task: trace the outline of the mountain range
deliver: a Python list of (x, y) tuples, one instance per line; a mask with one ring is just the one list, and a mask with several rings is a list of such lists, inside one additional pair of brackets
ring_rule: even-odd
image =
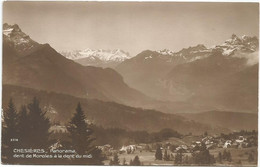
[[(76, 51), (81, 54), (60, 54), (48, 44), (41, 44), (33, 40), (16, 25), (3, 24), (3, 108), (7, 105), (8, 100), (12, 97), (15, 101), (18, 107), (29, 102), (33, 96), (39, 97), (42, 103), (42, 107), (47, 111), (50, 118), (55, 121), (66, 123), (74, 111), (76, 103), (80, 101), (85, 109), (90, 120), (101, 126), (122, 128), (132, 130), (142, 130), (155, 131), (164, 128), (172, 128), (184, 133), (189, 132), (200, 133), (204, 131), (221, 132), (243, 128), (239, 124), (244, 116), (249, 118), (244, 120), (245, 129), (254, 129), (257, 124), (250, 113), (257, 113), (258, 109), (258, 38), (245, 36), (240, 38), (234, 35), (222, 44), (208, 48), (201, 44), (174, 52), (166, 49), (157, 51), (146, 50), (131, 58), (126, 52), (119, 50), (90, 50)], [(92, 59), (94, 57), (98, 58), (102, 64), (80, 64), (76, 61)], [(225, 117), (234, 119), (232, 124), (225, 124), (226, 119), (223, 119), (223, 112), (218, 111), (232, 112)], [(107, 66), (111, 61), (114, 69), (102, 67)], [(214, 124), (210, 125), (210, 119), (216, 118)], [(212, 110), (216, 112), (202, 112)], [(242, 116), (238, 112), (245, 112)], [(200, 119), (202, 113), (204, 120)]]
[(129, 59), (130, 57), (129, 53), (119, 49), (112, 50), (96, 49), (98, 50), (90, 49), (86, 49), (84, 50), (64, 51), (63, 51), (59, 53), (69, 59), (73, 60), (76, 62), (85, 66), (94, 66), (101, 67), (105, 68), (110, 67), (112, 68), (116, 66), (125, 60)]
[[(48, 44), (39, 44), (33, 41), (31, 38), (21, 31), (18, 25), (10, 25), (4, 24), (3, 43), (3, 84), (9, 84), (23, 86), (41, 90), (45, 90), (69, 94), (77, 97), (94, 98), (106, 101), (113, 101), (124, 104), (134, 105), (144, 100), (148, 100), (150, 99), (138, 91), (131, 88), (124, 82), (122, 77), (117, 72), (110, 68), (102, 68), (90, 66), (83, 66), (71, 60), (67, 59), (59, 53)], [(27, 41), (23, 41), (25, 37)]]
[(202, 44), (184, 49), (178, 52), (174, 52), (167, 50), (155, 51), (147, 50), (130, 59), (126, 60), (117, 66), (116, 70), (123, 76), (126, 83), (134, 88), (155, 99), (164, 101), (181, 102), (185, 103), (189, 107), (184, 106), (177, 109), (181, 112), (216, 110), (229, 110), (233, 111), (238, 110), (242, 112), (257, 112), (258, 105), (257, 101), (258, 83), (258, 39), (254, 37), (243, 36), (242, 39), (233, 34), (231, 39), (226, 40), (223, 44), (207, 48)]

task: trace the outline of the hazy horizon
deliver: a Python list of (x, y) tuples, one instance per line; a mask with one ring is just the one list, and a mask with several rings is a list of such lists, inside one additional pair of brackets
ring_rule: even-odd
[(188, 2), (184, 3), (176, 2), (144, 2), (47, 2), (16, 2), (8, 1), (3, 3), (3, 23), (14, 24), (18, 24), (23, 31), (36, 41), (40, 43), (48, 43), (58, 51), (82, 49), (90, 48), (93, 49), (122, 49), (129, 52), (132, 57), (140, 52), (148, 49), (153, 50), (168, 49), (177, 51), (183, 48), (199, 44), (203, 44), (209, 47), (213, 45), (223, 43), (226, 39), (230, 38), (233, 33), (239, 36), (246, 35), (259, 37), (258, 30), (259, 24), (258, 3), (194, 3)]

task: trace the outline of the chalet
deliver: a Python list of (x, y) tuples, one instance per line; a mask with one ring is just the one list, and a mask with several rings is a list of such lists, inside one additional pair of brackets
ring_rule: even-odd
[(126, 146), (121, 146), (123, 147), (119, 150), (120, 152), (121, 153), (125, 152), (128, 153), (134, 153), (136, 151), (137, 147), (136, 145), (130, 145)]
[(54, 125), (50, 127), (49, 131), (55, 133), (67, 133), (68, 131), (66, 126), (60, 125)]
[(244, 136), (239, 136), (239, 138), (235, 141), (238, 143), (242, 143), (246, 141), (246, 138), (242, 137)]
[(201, 146), (201, 142), (200, 141), (196, 141), (195, 143), (197, 146)]
[(52, 150), (56, 150), (57, 149), (62, 148), (62, 146), (59, 140), (58, 141), (49, 147), (49, 148), (52, 153)]
[(188, 146), (184, 145), (181, 145), (175, 149), (176, 151), (177, 152), (181, 150), (184, 152), (188, 152), (189, 148), (188, 150)]
[(96, 146), (102, 151), (108, 151), (112, 149), (113, 149), (111, 145), (107, 144), (102, 146)]
[(231, 147), (232, 141), (231, 140), (227, 140), (224, 145), (223, 148), (227, 148)]

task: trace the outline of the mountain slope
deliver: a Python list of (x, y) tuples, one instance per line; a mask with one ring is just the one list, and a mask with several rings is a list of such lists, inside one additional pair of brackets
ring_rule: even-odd
[(229, 82), (223, 86), (223, 91), (219, 92), (218, 99), (224, 105), (226, 109), (231, 110), (231, 109), (249, 112), (258, 112), (258, 71), (259, 65), (258, 63), (252, 66), (249, 66), (245, 69), (236, 73), (228, 80)]
[(160, 83), (160, 79), (174, 67), (174, 66), (206, 57), (208, 56), (209, 52), (204, 45), (199, 45), (187, 48), (175, 53), (171, 51), (164, 49), (166, 50), (155, 51), (147, 50), (140, 53), (136, 56), (130, 59), (126, 60), (120, 64), (115, 68), (124, 78), (125, 81), (136, 89), (143, 92), (148, 95), (159, 100), (170, 100), (167, 96), (167, 92), (162, 89)]
[[(19, 85), (36, 89), (40, 89), (44, 90), (70, 94), (75, 96), (102, 99), (100, 100), (114, 101), (127, 104), (138, 105), (144, 99), (149, 99), (141, 93), (127, 86), (120, 75), (115, 71), (109, 68), (105, 69), (94, 67), (85, 67), (71, 60), (65, 58), (57, 52), (48, 44), (37, 44), (32, 50), (30, 45), (24, 45), (24, 52), (16, 48), (16, 41), (19, 41), (24, 37), (17, 35), (14, 41), (12, 38), (14, 31), (10, 32), (9, 36), (4, 35), (3, 52), (3, 60), (4, 64), (3, 69), (3, 83), (8, 84)], [(31, 43), (30, 39), (27, 43)], [(21, 32), (19, 27), (19, 34)]]
[(177, 66), (165, 77), (164, 84), (165, 89), (174, 97), (187, 102), (201, 106), (201, 111), (205, 110), (204, 105), (212, 106), (211, 109), (236, 111), (245, 112), (258, 112), (258, 106), (257, 96), (258, 88), (258, 63), (252, 66), (247, 66), (247, 59), (243, 58), (238, 58), (224, 57), (220, 54), (197, 61)]
[(215, 128), (215, 127), (193, 121), (188, 121), (183, 117), (178, 115), (172, 114), (167, 114), (153, 110), (145, 110), (140, 108), (136, 108), (130, 107), (112, 102), (105, 102), (98, 100), (94, 100), (83, 98), (79, 98), (68, 95), (55, 93), (54, 92), (40, 91), (28, 88), (10, 85), (3, 85), (3, 108), (7, 107), (9, 99), (12, 98), (18, 109), (22, 104), (26, 104), (31, 101), (32, 98), (35, 97), (39, 98), (41, 106), (53, 122), (60, 122), (61, 124), (65, 124), (69, 121), (72, 116), (76, 106), (79, 101), (82, 107), (86, 113), (88, 121), (106, 128), (121, 128), (129, 130), (135, 130), (156, 131), (160, 130), (164, 128), (172, 128), (184, 134), (191, 132), (195, 134), (200, 134), (206, 131), (215, 133), (226, 132), (230, 131), (226, 128), (220, 127)]
[(197, 113), (188, 113), (180, 114), (183, 116), (191, 120), (193, 120), (201, 123), (210, 124), (214, 126), (221, 126), (226, 127), (232, 130), (238, 130), (236, 131), (245, 130), (257, 130), (258, 122), (257, 114), (243, 113), (236, 112), (220, 111), (207, 111), (209, 112)]

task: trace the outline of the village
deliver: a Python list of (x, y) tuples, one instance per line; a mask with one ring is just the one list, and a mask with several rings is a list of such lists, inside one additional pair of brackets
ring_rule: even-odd
[[(209, 135), (206, 133), (202, 135), (198, 136), (188, 135), (184, 136), (180, 139), (175, 137), (170, 138), (165, 141), (154, 143), (140, 143), (128, 145), (124, 145), (118, 149), (114, 149), (111, 145), (107, 144), (102, 146), (97, 146), (108, 159), (104, 162), (106, 165), (110, 165), (111, 161), (116, 157), (118, 157), (119, 165), (128, 165), (132, 163), (133, 160), (137, 155), (141, 165), (190, 165), (195, 163), (192, 161), (192, 157), (201, 150), (202, 147), (205, 147), (214, 158), (213, 164), (220, 167), (224, 160), (225, 164), (234, 165), (257, 165), (257, 132), (254, 131), (250, 132), (240, 131), (242, 132), (235, 132), (228, 135), (220, 134), (222, 135)], [(161, 154), (161, 158), (156, 158), (156, 155), (159, 147)], [(176, 162), (176, 158), (181, 152), (181, 159)]]
[[(154, 142), (142, 143), (134, 142), (126, 144), (119, 146), (114, 146), (109, 143), (102, 145), (97, 146), (102, 152), (105, 158), (104, 165), (130, 165), (131, 161), (137, 156), (140, 162), (140, 165), (190, 165), (194, 164), (193, 159), (195, 154), (200, 152), (201, 148), (205, 147), (205, 149), (209, 151), (209, 154), (213, 156), (213, 160), (211, 165), (223, 166), (223, 164), (236, 165), (257, 165), (257, 150), (258, 140), (257, 131), (248, 131), (240, 130), (242, 131), (237, 131), (227, 134), (209, 134), (206, 132), (200, 135), (194, 135), (190, 133), (185, 135), (178, 136), (170, 136), (160, 141)], [(55, 125), (50, 129), (56, 134), (66, 134), (67, 130), (65, 126)], [(156, 151), (157, 153), (159, 148), (161, 154), (161, 158), (156, 158)], [(181, 152), (181, 161), (176, 162), (176, 158)], [(118, 159), (118, 163), (114, 164), (110, 163), (114, 161), (115, 155)]]

